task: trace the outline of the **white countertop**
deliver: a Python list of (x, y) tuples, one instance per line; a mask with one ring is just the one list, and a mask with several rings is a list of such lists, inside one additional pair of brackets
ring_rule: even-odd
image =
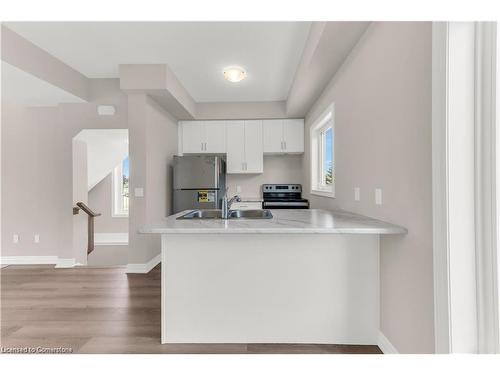
[(271, 210), (273, 219), (201, 219), (179, 220), (176, 219), (192, 210), (187, 210), (168, 217), (160, 223), (143, 227), (139, 232), (145, 234), (188, 234), (201, 233), (205, 234), (212, 233), (220, 234), (241, 233), (299, 233), (364, 234), (406, 234), (408, 229), (368, 217), (341, 210), (331, 211), (319, 209), (283, 209), (281, 210)]

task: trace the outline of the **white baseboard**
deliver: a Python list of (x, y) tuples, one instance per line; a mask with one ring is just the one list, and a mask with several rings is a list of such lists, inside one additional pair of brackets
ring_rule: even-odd
[(95, 246), (106, 246), (117, 245), (124, 246), (128, 245), (128, 232), (122, 233), (95, 233), (94, 238), (94, 242)]
[(58, 256), (2, 256), (0, 259), (0, 263), (3, 265), (21, 265), (54, 264), (54, 265), (58, 263)]
[(398, 350), (396, 349), (383, 333), (379, 331), (377, 343), (379, 347), (384, 354), (399, 354)]
[(147, 273), (150, 271), (157, 265), (161, 262), (161, 254), (159, 254), (146, 263), (137, 264), (133, 264), (131, 263), (127, 264), (126, 272), (129, 273)]
[(56, 263), (55, 268), (71, 268), (75, 267), (76, 263), (76, 262), (74, 258), (58, 258), (58, 262)]
[(57, 256), (2, 256), (0, 259), (0, 264), (5, 265), (55, 265), (55, 268), (70, 268), (76, 265), (75, 259), (71, 258), (60, 258)]

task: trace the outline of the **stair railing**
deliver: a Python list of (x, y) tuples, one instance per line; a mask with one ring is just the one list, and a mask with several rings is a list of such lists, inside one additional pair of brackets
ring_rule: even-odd
[(73, 215), (79, 214), (80, 209), (85, 212), (88, 216), (88, 237), (87, 254), (90, 254), (94, 249), (94, 218), (101, 215), (100, 213), (96, 213), (93, 211), (86, 205), (82, 202), (77, 202), (75, 207), (73, 207)]

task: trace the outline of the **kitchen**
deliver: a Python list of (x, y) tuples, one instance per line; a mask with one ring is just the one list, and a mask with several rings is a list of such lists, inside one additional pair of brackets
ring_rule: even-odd
[[(220, 344), (228, 351), (248, 352), (256, 345), (272, 352), (275, 344), (285, 351), (384, 353), (426, 353), (434, 351), (431, 112), (432, 22), (404, 22), (96, 23), (13, 23), (2, 25), (5, 72), (20, 79), (19, 69), (43, 76), (51, 85), (63, 85), (55, 73), (63, 71), (80, 85), (65, 85), (73, 101), (46, 107), (7, 107), (2, 162), (9, 172), (2, 194), (7, 221), (2, 222), (2, 261), (9, 264), (5, 272), (17, 277), (16, 265), (57, 264), (53, 277), (63, 279), (47, 298), (63, 293), (78, 294), (71, 299), (92, 312), (88, 319), (106, 320), (114, 316), (112, 311), (124, 311), (123, 318), (95, 327), (93, 321), (78, 325), (78, 309), (64, 316), (63, 337), (92, 326), (96, 337), (84, 338), (80, 352), (157, 352), (209, 350)], [(72, 141), (84, 129), (127, 129), (127, 166), (102, 172), (107, 176), (90, 201), (86, 185), (81, 199), (72, 195)], [(104, 282), (120, 280), (119, 298), (88, 300), (86, 283), (66, 292), (63, 275), (84, 274), (99, 294)], [(113, 243), (92, 248), (92, 225), (84, 212), (70, 211), (81, 202), (92, 210), (96, 229), (103, 228), (104, 220), (125, 222), (121, 233), (95, 232)], [(50, 330), (47, 314), (40, 313), (19, 330), (16, 307), (11, 307), (8, 340), (32, 339), (30, 325)], [(123, 263), (93, 264), (87, 261), (99, 251), (111, 258), (111, 245), (121, 252)], [(33, 312), (49, 308), (44, 301), (34, 300), (17, 290), (7, 290)], [(54, 67), (48, 73), (24, 60), (29, 56), (43, 56), (45, 63)], [(36, 195), (22, 182), (25, 176), (40, 176)], [(57, 302), (71, 309), (70, 300), (54, 301), (54, 314), (59, 313)], [(96, 266), (102, 267), (99, 284), (92, 276)], [(37, 196), (44, 196), (45, 210), (31, 210), (40, 206)], [(21, 86), (14, 80), (6, 89)]]
[[(304, 150), (304, 122), (300, 119), (221, 121), (180, 121), (179, 141), (183, 156), (173, 156), (173, 205), (175, 214), (167, 218), (165, 223), (143, 228), (140, 233), (162, 234), (162, 343), (250, 343), (310, 343), (368, 345), (377, 345), (379, 329), (379, 265), (379, 235), (404, 235), (408, 231), (401, 227), (345, 211), (329, 211), (309, 208), (308, 200), (302, 198), (302, 185), (297, 183), (262, 184), (259, 196), (229, 196), (226, 183), (234, 175), (264, 174), (264, 155), (286, 158), (288, 154), (302, 154)], [(325, 124), (330, 124), (323, 132), (331, 143), (333, 122), (329, 119)], [(334, 149), (325, 142), (320, 155), (328, 152), (333, 157)], [(333, 179), (324, 176), (325, 185), (332, 185)], [(314, 277), (306, 270), (314, 270)]]
[(333, 373), (401, 372), (402, 365), (412, 373), (447, 372), (498, 373), (500, 354), (500, 253), (500, 151), (499, 94), (500, 40), (491, 4), (481, 15), (482, 4), (429, 3), (430, 12), (421, 1), (416, 6), (390, 1), (363, 4), (254, 2), (245, 4), (192, 1), (165, 4), (88, 2), (82, 7), (50, 0), (50, 4), (15, 2), (20, 9), (12, 18), (2, 5), (1, 40), (0, 339), (1, 368), (13, 373), (29, 367), (56, 373), (102, 371), (102, 358), (80, 354), (113, 354), (119, 371), (135, 373), (152, 366), (171, 373)]

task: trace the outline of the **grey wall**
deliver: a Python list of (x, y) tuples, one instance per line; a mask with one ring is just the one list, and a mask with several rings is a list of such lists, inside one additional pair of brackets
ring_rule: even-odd
[[(409, 232), (406, 236), (382, 236), (380, 252), (381, 296), (381, 331), (401, 353), (428, 353), (434, 351), (433, 308), (431, 146), (431, 23), (405, 22), (401, 23), (384, 22), (372, 24), (339, 71), (306, 116), (306, 152), (303, 160), (304, 178), (309, 192), (310, 186), (309, 127), (329, 104), (335, 102), (335, 159), (336, 199), (308, 195), (314, 208), (333, 208), (338, 207), (405, 226)], [(374, 205), (374, 188), (383, 189), (383, 205)], [(354, 202), (354, 187), (361, 188), (361, 201)]]
[[(177, 151), (177, 122), (154, 101), (143, 94), (127, 95), (120, 91), (118, 79), (91, 80), (90, 91), (92, 99), (89, 103), (77, 104), (62, 104), (57, 107), (34, 108), (2, 107), (2, 114), (2, 231), (2, 256), (58, 256), (64, 258), (73, 258), (73, 224), (76, 218), (72, 215), (73, 199), (72, 139), (83, 129), (101, 128), (108, 129), (129, 127), (131, 196), (129, 222), (130, 233), (129, 246), (129, 259), (131, 263), (146, 263), (160, 252), (158, 236), (141, 236), (136, 233), (143, 224), (160, 220), (170, 212), (170, 177), (167, 172), (169, 162)], [(115, 105), (116, 112), (115, 116), (98, 116), (96, 108), (100, 104)], [(110, 223), (97, 220), (96, 230), (106, 232), (111, 231)], [(134, 198), (133, 187), (144, 187), (145, 198)], [(15, 232), (20, 235), (20, 244), (12, 244), (12, 236)], [(107, 197), (90, 197), (99, 206)], [(33, 234), (40, 234), (40, 244), (34, 244)], [(106, 206), (101, 212), (106, 215)], [(111, 191), (103, 186), (103, 190)]]
[(232, 120), (237, 119), (258, 119), (281, 118), (288, 117), (286, 116), (285, 101), (277, 101), (273, 102), (230, 102), (196, 103), (196, 119), (201, 120), (208, 120), (213, 119), (217, 120), (224, 119)]
[(148, 178), (147, 182), (149, 199), (148, 204), (147, 217), (150, 222), (156, 222), (161, 220), (172, 213), (172, 170), (173, 156), (177, 153), (178, 143), (178, 132), (177, 120), (174, 118), (154, 101), (149, 100), (147, 110), (147, 131), (148, 143), (147, 152), (148, 156), (147, 163)]
[[(231, 174), (227, 175), (226, 185), (228, 188), (228, 193), (232, 195), (237, 194), (245, 198), (261, 198), (261, 185), (267, 183), (296, 183), (303, 184), (302, 155), (292, 155), (276, 156), (270, 155), (264, 157), (264, 173), (248, 175), (246, 174)], [(237, 186), (241, 187), (241, 193), (237, 193)]]
[(112, 217), (112, 173), (111, 173), (102, 180), (88, 192), (88, 205), (95, 211), (101, 213), (101, 215), (95, 219), (95, 233), (128, 233), (128, 217)]
[[(139, 234), (138, 230), (144, 225), (160, 221), (170, 213), (171, 203), (168, 198), (171, 194), (170, 187), (171, 183), (168, 171), (173, 156), (177, 151), (177, 121), (166, 112), (153, 100), (145, 94), (141, 93), (128, 94), (129, 122), (129, 148), (130, 182), (131, 195), (130, 200), (129, 229), (129, 263), (135, 264), (148, 262), (160, 253), (160, 236), (155, 236)], [(134, 188), (144, 188), (144, 197), (134, 197)]]
[[(72, 175), (72, 139), (80, 130), (88, 128), (127, 128), (127, 96), (120, 92), (117, 79), (94, 79), (90, 81), (91, 102), (79, 104), (62, 104), (57, 107), (25, 108), (8, 107), (2, 102), (2, 229), (2, 256), (38, 255), (43, 256), (55, 255), (64, 258), (73, 258), (73, 221), (72, 208), (73, 204)], [(116, 116), (98, 116), (96, 108), (98, 104), (110, 104), (116, 107)], [(12, 244), (12, 236), (15, 232), (20, 235), (20, 244)], [(40, 234), (40, 243), (35, 245), (33, 238), (35, 233)], [(2, 91), (10, 88), (2, 86)]]

